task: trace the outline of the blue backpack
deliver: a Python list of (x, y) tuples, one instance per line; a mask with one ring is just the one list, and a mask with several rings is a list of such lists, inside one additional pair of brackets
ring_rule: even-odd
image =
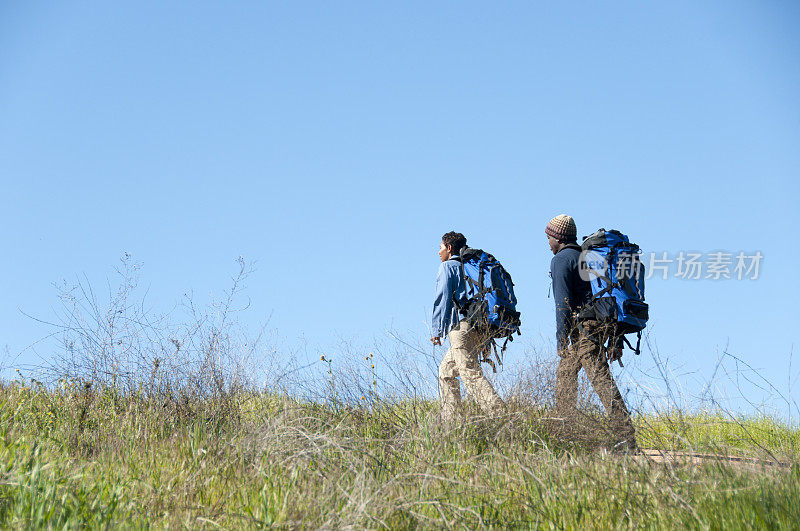
[[(502, 364), (501, 357), (507, 346), (508, 341), (513, 341), (513, 334), (520, 334), (520, 313), (516, 311), (517, 300), (515, 296), (511, 276), (493, 256), (479, 249), (464, 247), (454, 259), (460, 262), (466, 285), (466, 299), (454, 301), (464, 319), (481, 331), (494, 349), (498, 363)], [(498, 357), (495, 338), (506, 338)], [(487, 357), (481, 361), (488, 362), (496, 373), (496, 368), (493, 361)]]
[[(582, 244), (583, 256), (580, 267), (582, 277), (591, 283), (592, 297), (579, 314), (579, 319), (594, 319), (602, 322), (615, 324), (617, 334), (622, 334), (624, 342), (638, 354), (640, 353), (641, 331), (645, 328), (648, 318), (648, 304), (644, 302), (645, 296), (644, 289), (645, 269), (639, 257), (640, 249), (638, 245), (630, 242), (627, 236), (616, 230), (606, 230), (602, 228), (593, 234), (585, 238)], [(635, 348), (623, 335), (629, 333), (637, 333), (637, 344)]]

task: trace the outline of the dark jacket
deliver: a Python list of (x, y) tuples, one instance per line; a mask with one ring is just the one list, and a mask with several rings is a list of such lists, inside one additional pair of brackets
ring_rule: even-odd
[(560, 250), (551, 261), (550, 272), (556, 309), (556, 323), (557, 345), (559, 350), (567, 347), (569, 343), (569, 336), (575, 325), (574, 316), (591, 297), (591, 288), (589, 282), (581, 278), (579, 271), (580, 247), (576, 245), (571, 245)]

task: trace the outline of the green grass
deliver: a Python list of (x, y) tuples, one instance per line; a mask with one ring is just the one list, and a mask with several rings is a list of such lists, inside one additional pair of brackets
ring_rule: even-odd
[(721, 413), (686, 415), (678, 412), (640, 418), (639, 441), (644, 447), (717, 453), (773, 460), (788, 456), (795, 456), (800, 446), (800, 429), (790, 429), (778, 420), (767, 417), (750, 417), (732, 416)]
[(435, 402), (411, 400), (351, 407), (340, 404), (323, 405), (266, 393), (251, 393), (213, 400), (147, 398), (144, 394), (88, 389), (80, 385), (52, 390), (15, 383), (0, 387), (0, 518), (3, 527), (271, 527), (464, 528), (499, 527), (572, 528), (797, 528), (800, 517), (800, 432), (769, 418), (730, 419), (721, 415), (663, 415), (636, 418), (641, 446), (734, 454), (793, 463), (789, 468), (732, 466), (725, 463), (654, 465), (642, 459), (612, 455), (602, 450), (603, 434), (590, 414), (580, 437), (565, 437), (549, 425), (540, 411), (513, 404), (503, 418), (485, 419), (475, 415), (454, 430), (439, 425)]

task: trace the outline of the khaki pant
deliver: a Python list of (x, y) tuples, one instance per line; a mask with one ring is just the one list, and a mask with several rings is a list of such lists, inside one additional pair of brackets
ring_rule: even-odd
[(606, 340), (611, 338), (610, 331), (599, 322), (590, 320), (581, 323), (584, 330), (572, 334), (572, 345), (559, 353), (561, 357), (557, 370), (556, 381), (556, 413), (567, 418), (572, 418), (576, 415), (578, 380), (578, 372), (583, 368), (592, 386), (610, 417), (610, 427), (618, 443), (623, 441), (628, 448), (635, 447), (635, 432), (630, 416), (611, 372), (603, 346)]
[(439, 372), (439, 383), (442, 419), (446, 422), (453, 421), (458, 413), (461, 400), (460, 385), (457, 378), (461, 378), (469, 395), (473, 397), (482, 410), (488, 413), (497, 413), (504, 403), (483, 373), (480, 360), (481, 356), (482, 339), (476, 329), (464, 321), (460, 321), (449, 333), (450, 348), (446, 353), (440, 365)]

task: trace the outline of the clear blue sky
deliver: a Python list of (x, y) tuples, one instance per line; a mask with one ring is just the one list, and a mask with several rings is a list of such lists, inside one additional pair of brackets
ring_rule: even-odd
[[(724, 347), (760, 369), (784, 391), (800, 371), (800, 359), (788, 366), (798, 327), (796, 237), (800, 167), (800, 6), (795, 2), (612, 2), (606, 3), (330, 2), (5, 2), (0, 5), (0, 166), (3, 243), (0, 341), (20, 365), (48, 357), (48, 346), (23, 350), (47, 331), (20, 312), (47, 318), (58, 301), (52, 282), (84, 275), (100, 289), (125, 251), (144, 264), (142, 278), (154, 306), (169, 308), (189, 289), (204, 295), (225, 289), (239, 255), (258, 263), (247, 289), (253, 305), (244, 318), (254, 326), (269, 317), (288, 348), (303, 337), (315, 352), (326, 350), (342, 336), (366, 344), (391, 326), (423, 338), (427, 333), (440, 236), (451, 228), (466, 233), (470, 244), (492, 251), (516, 280), (527, 345), (553, 346), (553, 300), (547, 298), (550, 253), (542, 229), (549, 218), (564, 211), (575, 217), (581, 235), (602, 226), (623, 229), (648, 252), (761, 252), (764, 256), (758, 281), (649, 279), (647, 296), (652, 308), (651, 337), (689, 379), (713, 371), (717, 348)], [(507, 355), (513, 363), (523, 357), (524, 340)]]

